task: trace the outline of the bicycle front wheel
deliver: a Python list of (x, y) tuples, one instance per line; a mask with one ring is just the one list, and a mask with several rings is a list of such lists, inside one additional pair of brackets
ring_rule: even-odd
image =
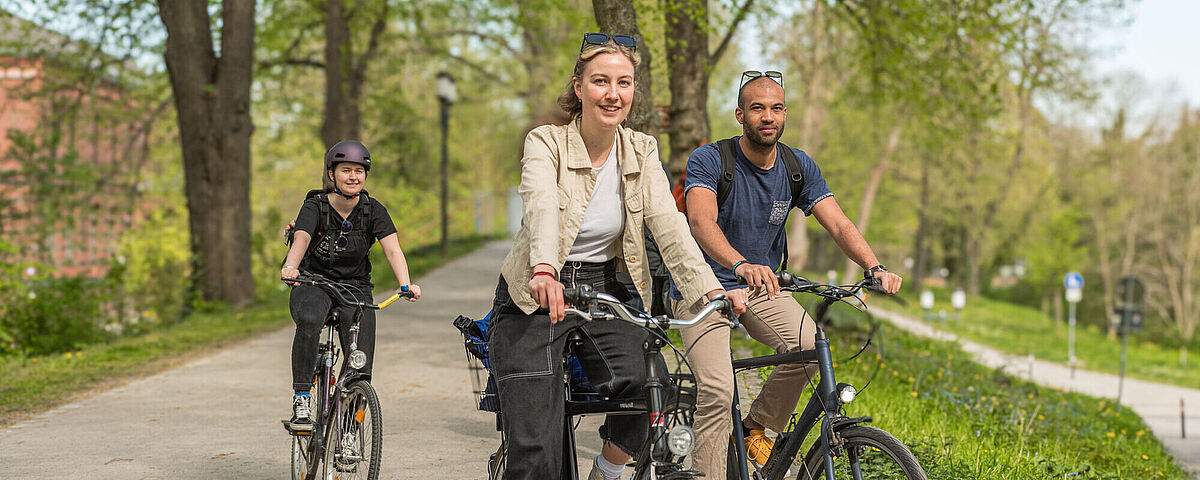
[(353, 479), (376, 480), (379, 475), (382, 445), (383, 428), (380, 404), (376, 393), (367, 381), (355, 381), (340, 393), (340, 401), (331, 419), (329, 441), (325, 451), (324, 479), (329, 480), (339, 479), (344, 480)]
[[(925, 480), (926, 476), (913, 454), (897, 439), (889, 433), (878, 428), (858, 425), (846, 428), (839, 433), (846, 443), (839, 456), (834, 458), (834, 470), (837, 478), (862, 478), (866, 480), (887, 480), (896, 479)], [(823, 480), (825, 476), (824, 453), (826, 447), (818, 442), (808, 452), (797, 478), (801, 480)], [(856, 469), (860, 476), (855, 475)]]

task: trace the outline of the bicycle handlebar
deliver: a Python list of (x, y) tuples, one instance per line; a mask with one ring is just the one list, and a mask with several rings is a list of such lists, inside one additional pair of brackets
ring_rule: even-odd
[[(566, 313), (577, 315), (589, 321), (614, 319), (628, 322), (648, 328), (657, 327), (662, 329), (691, 327), (697, 324), (709, 315), (718, 311), (726, 313), (731, 328), (738, 328), (740, 325), (732, 311), (732, 305), (722, 293), (714, 296), (706, 306), (690, 320), (674, 319), (664, 316), (652, 316), (643, 311), (629, 306), (609, 294), (595, 291), (590, 285), (585, 284), (575, 288), (563, 288), (564, 301), (573, 305), (588, 306), (587, 312), (573, 307), (565, 309)], [(604, 306), (609, 312), (601, 310)]]
[[(867, 290), (889, 296), (893, 295), (883, 289), (881, 281), (875, 277), (867, 277), (854, 284), (840, 286), (814, 282), (804, 277), (792, 274), (786, 271), (780, 271), (775, 274), (782, 291), (807, 293), (834, 300), (839, 300), (846, 297), (857, 296), (858, 291)], [(738, 276), (738, 284), (746, 284), (745, 278)], [(898, 301), (903, 301), (898, 297), (893, 297)]]
[(358, 301), (354, 293), (357, 289), (361, 291), (360, 287), (332, 280), (317, 274), (307, 273), (302, 273), (294, 278), (287, 278), (281, 277), (281, 281), (288, 283), (297, 283), (307, 285), (316, 286), (327, 292), (343, 305), (353, 306), (377, 310), (384, 308), (401, 298), (411, 298), (415, 293), (409, 290), (398, 291), (377, 305), (367, 302)]

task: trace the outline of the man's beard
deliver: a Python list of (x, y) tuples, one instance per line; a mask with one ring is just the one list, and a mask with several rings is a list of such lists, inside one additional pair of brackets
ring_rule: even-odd
[(764, 138), (757, 127), (753, 128), (744, 128), (744, 135), (753, 143), (762, 147), (773, 147), (779, 140), (784, 130), (784, 123), (775, 123), (776, 133), (772, 138)]

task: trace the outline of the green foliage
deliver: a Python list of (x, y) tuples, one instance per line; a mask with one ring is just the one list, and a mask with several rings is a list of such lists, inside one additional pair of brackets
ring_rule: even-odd
[(188, 227), (186, 216), (176, 214), (177, 210), (169, 207), (150, 211), (147, 217), (135, 228), (124, 233), (121, 237), (117, 253), (111, 264), (108, 276), (118, 288), (119, 315), (113, 321), (121, 326), (117, 329), (132, 327), (136, 331), (142, 331), (155, 325), (176, 321), (185, 301), (185, 291), (188, 286), (191, 270)]
[[(994, 371), (976, 364), (955, 344), (923, 340), (884, 324), (874, 331), (870, 347), (856, 359), (848, 360), (872, 333), (870, 320), (846, 307), (835, 307), (831, 313), (834, 323), (826, 330), (831, 340), (838, 381), (859, 386), (861, 394), (845, 409), (850, 416), (871, 415), (874, 425), (890, 432), (910, 447), (931, 479), (1022, 479), (1069, 478), (1122, 479), (1186, 478), (1137, 415), (1127, 409), (1119, 414), (1111, 401), (1037, 386), (1002, 371)], [(758, 355), (772, 353), (761, 344), (735, 336), (737, 343)], [(811, 387), (801, 399), (807, 400)]]
[(64, 278), (44, 276), (30, 279), (20, 295), (14, 295), (4, 308), (1, 331), (11, 331), (11, 349), (17, 353), (28, 355), (41, 355), (74, 350), (105, 340), (109, 336), (97, 323), (108, 295), (102, 283), (88, 281), (78, 278)]

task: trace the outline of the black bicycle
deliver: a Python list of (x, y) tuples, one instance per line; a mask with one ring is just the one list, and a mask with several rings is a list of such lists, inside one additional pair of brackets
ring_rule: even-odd
[[(810, 314), (816, 326), (815, 349), (733, 360), (734, 380), (733, 416), (734, 432), (741, 432), (743, 427), (736, 385), (736, 373), (747, 369), (788, 364), (818, 364), (819, 382), (801, 414), (793, 416), (784, 432), (780, 432), (766, 463), (750, 474), (743, 437), (733, 434), (729, 450), (727, 478), (747, 480), (783, 480), (795, 466), (799, 471), (794, 477), (801, 480), (834, 480), (839, 478), (924, 480), (926, 475), (915, 457), (903, 443), (884, 430), (862, 424), (873, 421), (871, 416), (849, 417), (844, 409), (858, 394), (851, 384), (836, 382), (829, 341), (821, 325), (830, 306), (852, 298), (865, 309), (865, 304), (857, 294), (863, 290), (884, 293), (877, 278), (867, 278), (853, 285), (836, 286), (816, 283), (784, 271), (777, 275), (782, 291), (809, 293), (823, 298)], [(797, 457), (804, 442), (819, 421), (819, 437), (796, 465)]]
[[(382, 416), (378, 396), (369, 382), (370, 376), (357, 371), (367, 363), (366, 354), (357, 348), (357, 338), (361, 316), (366, 309), (382, 309), (402, 297), (412, 297), (411, 291), (397, 292), (377, 305), (356, 300), (360, 297), (370, 298), (370, 292), (355, 285), (334, 281), (316, 274), (303, 274), (295, 278), (281, 278), (285, 282), (317, 286), (330, 295), (335, 304), (325, 322), (325, 341), (318, 347), (318, 359), (310, 401), (310, 411), (314, 412), (313, 431), (292, 431), (287, 420), (283, 420), (284, 428), (292, 435), (291, 472), (293, 480), (313, 479), (319, 473), (322, 480), (357, 479), (376, 480), (379, 474), (383, 434)], [(341, 363), (336, 377), (334, 373), (342, 352), (335, 338), (340, 320), (338, 306), (354, 306), (355, 310), (349, 329), (348, 343), (351, 352)]]
[[(643, 327), (653, 334), (642, 344), (647, 374), (644, 399), (628, 400), (608, 400), (601, 398), (571, 375), (565, 375), (564, 386), (567, 392), (563, 422), (564, 444), (563, 480), (578, 480), (578, 469), (574, 431), (576, 417), (584, 415), (620, 413), (632, 414), (649, 413), (650, 433), (637, 458), (649, 460), (638, 462), (631, 477), (636, 479), (681, 480), (701, 477), (700, 473), (684, 468), (683, 461), (694, 445), (695, 435), (691, 428), (695, 406), (695, 390), (693, 376), (679, 373), (665, 375), (656, 360), (662, 348), (671, 344), (664, 330), (693, 326), (713, 312), (732, 313), (729, 302), (722, 297), (715, 298), (691, 320), (682, 320), (650, 315), (607, 294), (598, 292), (587, 284), (574, 288), (564, 288), (563, 295), (566, 302), (577, 307), (566, 309), (566, 313), (576, 315), (589, 321), (613, 320), (624, 321)], [(500, 479), (507, 460), (507, 443), (501, 428), (501, 413), (496, 396), (495, 384), (489, 376), (486, 381), (477, 375), (475, 385), (481, 409), (497, 413), (497, 430), (501, 432), (501, 445), (489, 460), (489, 479)], [(454, 325), (463, 333), (469, 364), (477, 374), (485, 372), (487, 368), (486, 332), (481, 330), (479, 324), (467, 317), (459, 316)], [(570, 359), (574, 348), (582, 344), (582, 336), (577, 331), (569, 334), (564, 356), (564, 372), (571, 372)]]

